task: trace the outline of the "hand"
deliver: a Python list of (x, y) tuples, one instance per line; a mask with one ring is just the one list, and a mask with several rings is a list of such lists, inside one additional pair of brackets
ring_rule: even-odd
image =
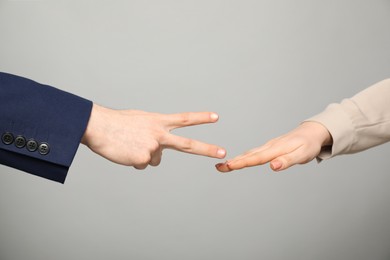
[(320, 152), (322, 147), (327, 146), (332, 144), (332, 139), (330, 134), (326, 128), (322, 124), (314, 122), (304, 122), (297, 128), (287, 134), (271, 140), (262, 146), (251, 150), (224, 163), (217, 164), (216, 167), (219, 172), (227, 172), (253, 166), (261, 165), (270, 162), (270, 167), (275, 171), (284, 170), (296, 164), (304, 164), (314, 159)]
[(160, 164), (163, 149), (168, 148), (183, 152), (217, 158), (224, 158), (226, 153), (223, 148), (213, 145), (204, 143), (194, 140), (172, 135), (170, 131), (177, 128), (215, 122), (218, 120), (218, 115), (210, 112), (186, 113), (168, 115), (132, 110), (113, 110), (94, 104), (89, 122), (85, 133), (82, 139), (82, 143), (86, 145), (94, 152), (113, 162), (128, 166), (133, 166), (137, 169), (144, 169), (149, 165), (156, 166)]

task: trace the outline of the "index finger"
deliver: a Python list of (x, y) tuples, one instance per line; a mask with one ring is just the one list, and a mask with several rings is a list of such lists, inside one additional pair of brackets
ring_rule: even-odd
[(271, 161), (277, 157), (281, 154), (279, 149), (273, 147), (267, 148), (259, 147), (259, 148), (252, 150), (249, 152), (238, 156), (224, 163), (220, 163), (216, 165), (217, 170), (221, 172), (227, 172), (253, 166), (262, 165)]
[(168, 115), (167, 114), (165, 119), (167, 126), (168, 126), (172, 129), (189, 126), (199, 125), (202, 124), (213, 123), (217, 122), (219, 118), (218, 114), (217, 114), (213, 112), (187, 112), (185, 113), (181, 113)]

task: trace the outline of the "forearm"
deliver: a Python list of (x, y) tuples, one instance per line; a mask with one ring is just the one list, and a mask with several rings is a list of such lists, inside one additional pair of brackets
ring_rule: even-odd
[(324, 147), (319, 156), (320, 159), (326, 159), (337, 155), (355, 153), (384, 143), (390, 141), (390, 79), (388, 79), (377, 83), (352, 97), (348, 99), (344, 99), (340, 104), (332, 104), (327, 107), (325, 111), (307, 120), (308, 121), (314, 121), (322, 124), (327, 128), (331, 135), (333, 140), (333, 144), (329, 149)]
[[(0, 143), (0, 163), (49, 179), (60, 182), (64, 182), (68, 169), (72, 162), (87, 124), (91, 109), (91, 102), (82, 98), (47, 85), (43, 85), (28, 79), (0, 72), (0, 135), (4, 136), (4, 132), (12, 135), (8, 142), (4, 140)], [(39, 148), (41, 144), (47, 145), (47, 150), (42, 152)], [(21, 137), (22, 142), (17, 145), (16, 140), (17, 136)], [(34, 141), (36, 145), (29, 145), (27, 141)]]

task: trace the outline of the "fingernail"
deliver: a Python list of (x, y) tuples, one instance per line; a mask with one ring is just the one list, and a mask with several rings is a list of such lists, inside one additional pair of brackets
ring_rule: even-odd
[(271, 163), (271, 168), (274, 170), (278, 170), (282, 168), (282, 166), (283, 166), (281, 161), (274, 161), (272, 162)]
[(215, 113), (212, 113), (210, 116), (211, 119), (214, 120), (218, 120), (219, 116)]
[(226, 162), (224, 163), (219, 163), (215, 165), (216, 168), (219, 172), (224, 173), (228, 172), (228, 169), (226, 167)]
[(223, 157), (226, 155), (226, 151), (223, 149), (219, 149), (217, 152), (218, 156)]

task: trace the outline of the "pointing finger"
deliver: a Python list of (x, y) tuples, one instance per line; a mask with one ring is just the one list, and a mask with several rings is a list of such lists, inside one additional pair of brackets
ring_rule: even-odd
[(167, 115), (166, 117), (167, 125), (172, 129), (189, 126), (211, 123), (217, 122), (219, 117), (216, 113), (210, 112), (187, 112), (189, 113), (184, 113)]
[(272, 148), (264, 149), (260, 149), (256, 151), (252, 151), (246, 154), (238, 156), (229, 161), (222, 163), (216, 165), (217, 170), (221, 172), (229, 172), (234, 170), (238, 170), (243, 168), (255, 166), (264, 164), (272, 160), (277, 157), (280, 153), (279, 149), (270, 147)]

